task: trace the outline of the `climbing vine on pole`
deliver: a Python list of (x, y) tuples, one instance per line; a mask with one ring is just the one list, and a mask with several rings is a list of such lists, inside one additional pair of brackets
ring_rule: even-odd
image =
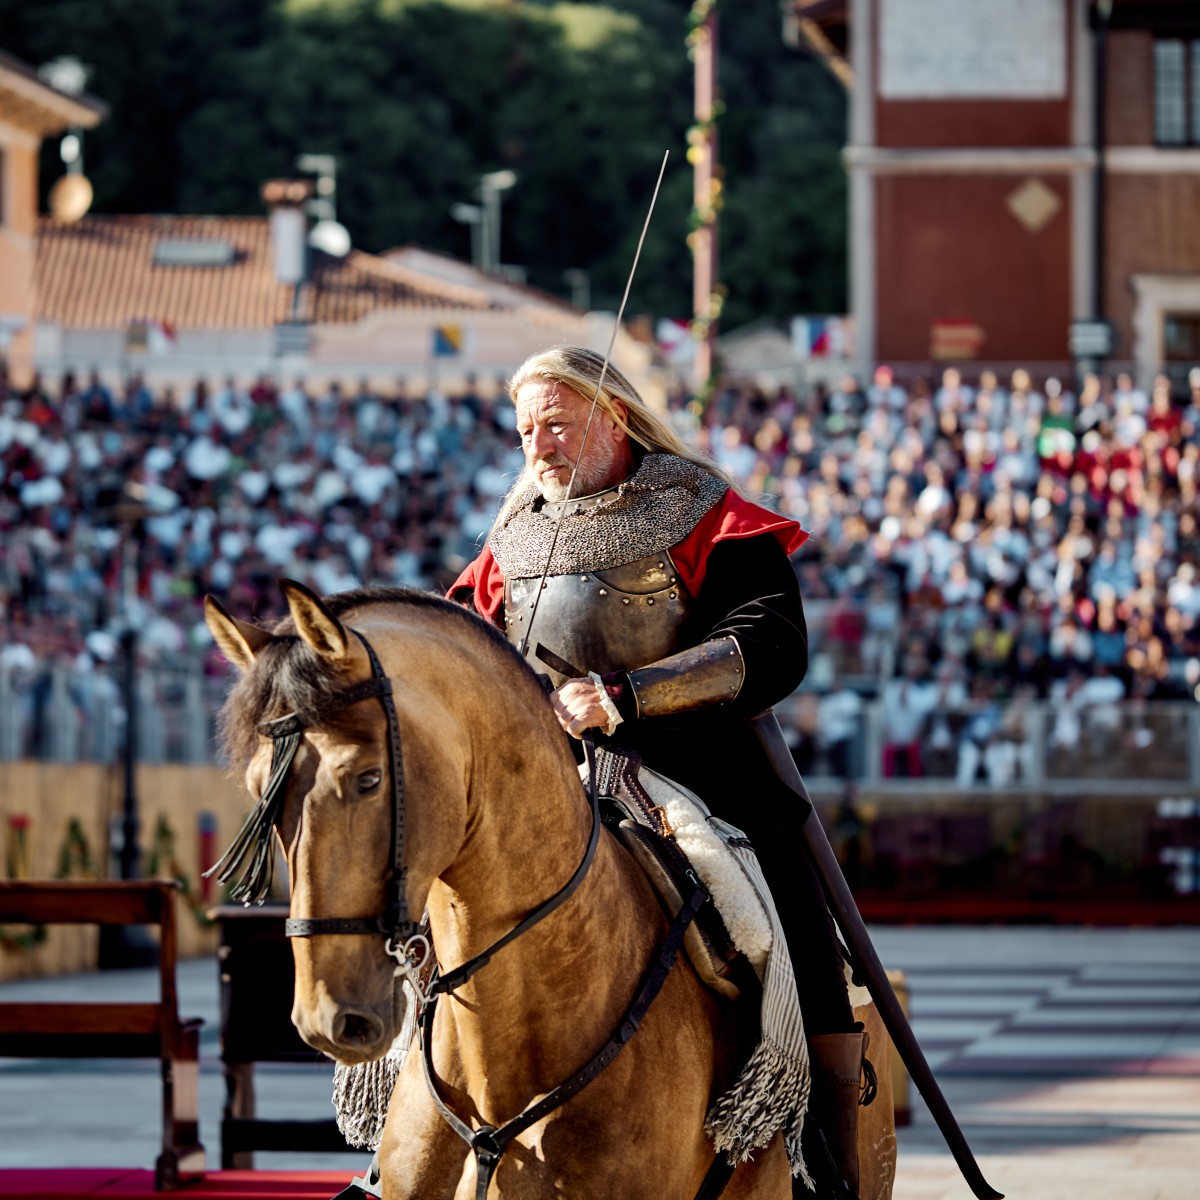
[(688, 14), (687, 50), (694, 67), (694, 120), (687, 134), (687, 157), (694, 171), (693, 203), (687, 241), (693, 257), (693, 316), (688, 328), (697, 343), (695, 379), (698, 404), (705, 406), (715, 387), (715, 336), (727, 289), (717, 279), (718, 250), (717, 221), (723, 201), (723, 175), (718, 163), (718, 121), (724, 108), (717, 96), (717, 0), (695, 0)]

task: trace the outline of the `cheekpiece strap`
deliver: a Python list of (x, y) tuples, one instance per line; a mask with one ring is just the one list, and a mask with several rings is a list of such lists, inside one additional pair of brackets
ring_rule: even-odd
[[(274, 743), (267, 785), (228, 849), (205, 875), (216, 874), (220, 883), (226, 883), (240, 871), (231, 888), (231, 897), (248, 905), (262, 903), (272, 887), (275, 859), (273, 833), (278, 822), (286, 794), (288, 776), (309, 721), (297, 711), (258, 724), (255, 729)], [(391, 681), (386, 677), (372, 647), (360, 636), (371, 660), (373, 676), (338, 693), (320, 712), (320, 716), (331, 715), (366, 699), (379, 697), (389, 721), (389, 751), (395, 787), (399, 743)], [(298, 928), (288, 936), (308, 936), (320, 932), (331, 932), (387, 934), (380, 920), (332, 918), (287, 923), (304, 927), (303, 933)], [(331, 929), (334, 924), (346, 928)]]

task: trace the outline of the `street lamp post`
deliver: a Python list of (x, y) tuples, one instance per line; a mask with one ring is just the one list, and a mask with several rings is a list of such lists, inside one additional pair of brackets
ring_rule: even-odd
[[(127, 481), (104, 512), (121, 532), (120, 628), (118, 638), (121, 665), (120, 688), (126, 715), (122, 748), (122, 802), (119, 816), (114, 816), (110, 826), (110, 867), (122, 881), (141, 878), (140, 825), (137, 785), (138, 733), (138, 689), (137, 684), (138, 628), (136, 604), (138, 574), (148, 518), (171, 511), (179, 504), (179, 496), (165, 487)], [(145, 966), (155, 961), (157, 949), (144, 928), (137, 926), (103, 926), (101, 932), (99, 959), (102, 968)]]
[(295, 164), (298, 170), (316, 175), (315, 194), (307, 203), (306, 211), (317, 220), (308, 234), (309, 243), (332, 257), (343, 258), (349, 253), (351, 242), (349, 232), (337, 220), (336, 196), (337, 192), (337, 158), (331, 154), (303, 153), (296, 157)]
[(483, 269), (482, 248), (481, 244), (482, 236), (483, 210), (480, 205), (461, 203), (456, 203), (451, 206), (450, 212), (451, 218), (460, 223), (467, 224), (470, 228), (471, 254), (472, 265), (478, 269)]
[[(110, 825), (111, 861), (120, 880), (135, 880), (141, 877), (140, 824), (137, 782), (138, 722), (137, 669), (138, 640), (137, 625), (133, 609), (145, 518), (152, 512), (145, 503), (131, 494), (132, 485), (127, 484), (120, 499), (109, 512), (122, 532), (121, 611), (118, 641), (120, 656), (120, 689), (125, 715), (122, 745), (122, 802), (119, 816), (114, 816)], [(157, 950), (144, 928), (137, 926), (105, 926), (100, 930), (99, 965), (104, 969), (146, 966), (156, 961)]]
[(500, 225), (501, 214), (500, 203), (501, 194), (514, 186), (518, 178), (516, 172), (508, 169), (483, 174), (480, 178), (480, 190), (483, 213), (481, 228), (481, 266), (484, 271), (493, 272), (498, 270), (502, 260), (501, 252)]
[(563, 278), (571, 290), (571, 303), (585, 311), (590, 309), (590, 276), (587, 270), (577, 268), (571, 268), (563, 272)]

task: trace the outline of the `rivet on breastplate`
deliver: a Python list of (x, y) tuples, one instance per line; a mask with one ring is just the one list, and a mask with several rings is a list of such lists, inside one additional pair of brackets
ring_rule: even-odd
[(599, 588), (599, 595), (604, 596), (608, 595), (608, 591), (604, 588)]
[(669, 593), (668, 599), (673, 600), (677, 599), (677, 593), (673, 591)]
[(622, 599), (622, 603), (625, 605), (629, 605), (630, 603), (630, 599), (626, 597)]
[(665, 568), (665, 563), (661, 561), (657, 564), (659, 569), (661, 569)]
[(588, 579), (588, 575), (581, 575), (580, 578), (581, 582), (585, 582), (586, 583)]
[(673, 585), (677, 582), (677, 577), (672, 576), (669, 580), (669, 583)]
[(656, 602), (652, 596), (647, 599), (647, 605), (651, 606)]

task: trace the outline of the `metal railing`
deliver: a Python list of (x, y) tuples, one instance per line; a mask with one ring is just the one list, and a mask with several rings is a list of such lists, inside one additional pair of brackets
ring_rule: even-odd
[[(0, 760), (32, 759), (60, 763), (91, 762), (115, 763), (123, 754), (127, 701), (120, 685), (119, 667), (106, 665), (80, 670), (67, 663), (51, 663), (31, 670), (0, 665)], [(223, 679), (206, 676), (198, 666), (177, 668), (143, 667), (136, 674), (138, 761), (150, 763), (210, 763), (216, 761), (215, 715), (226, 684)]]
[[(847, 776), (863, 786), (904, 791), (936, 786), (941, 790), (1013, 789), (1030, 791), (1161, 792), (1165, 788), (1200, 794), (1200, 705), (1189, 701), (1152, 703), (1133, 701), (1100, 704), (1022, 700), (996, 705), (971, 704), (924, 713), (916, 737), (897, 743), (884, 701), (862, 699), (850, 737), (835, 747), (819, 719), (820, 698), (811, 691), (798, 693), (779, 706), (779, 716), (804, 773), (816, 784)], [(32, 671), (0, 665), (0, 760), (33, 759), (62, 763), (119, 761), (124, 747), (125, 705), (118, 665), (100, 665), (84, 671), (61, 661)], [(228, 678), (204, 674), (199, 665), (170, 668), (143, 665), (136, 674), (138, 761), (150, 763), (213, 763), (218, 759), (214, 724)]]
[(854, 719), (852, 736), (834, 742), (821, 727), (819, 702), (801, 692), (780, 705), (779, 717), (802, 769), (818, 791), (845, 777), (870, 790), (920, 791), (1011, 790), (1049, 794), (1075, 792), (1139, 794), (1200, 793), (1200, 706), (1191, 701), (1088, 703), (1019, 700), (995, 705), (968, 704), (948, 709), (933, 709), (922, 716), (915, 736), (905, 729), (902, 741), (895, 735), (887, 705), (881, 700), (864, 701)]

